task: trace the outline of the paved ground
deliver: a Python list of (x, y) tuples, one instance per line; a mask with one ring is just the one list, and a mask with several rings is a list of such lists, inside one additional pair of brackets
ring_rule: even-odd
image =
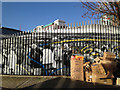
[(35, 76), (19, 76), (21, 77), (15, 76), (2, 76), (2, 87), (1, 85), (0, 87), (4, 88), (3, 89), (3, 90), (7, 88), (8, 90), (8, 88), (21, 89), (31, 89), (35, 88), (33, 89), (44, 88), (120, 88), (120, 86), (111, 85), (107, 85), (97, 84), (89, 83), (81, 81), (74, 81), (69, 78), (71, 77), (62, 76), (64, 77), (58, 77), (60, 76), (55, 77), (54, 75), (54, 77), (48, 76), (50, 77), (46, 76), (48, 77), (38, 76), (39, 77)]

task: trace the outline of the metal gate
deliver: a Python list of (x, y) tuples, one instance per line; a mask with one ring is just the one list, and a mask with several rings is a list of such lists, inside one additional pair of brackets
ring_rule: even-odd
[(10, 75), (39, 75), (43, 76), (60, 75), (70, 75), (70, 58), (72, 54), (82, 54), (84, 57), (84, 62), (89, 61), (93, 63), (95, 58), (99, 56), (100, 57), (102, 57), (104, 52), (108, 51), (116, 54), (116, 58), (119, 58), (120, 54), (120, 27), (111, 25), (105, 25), (101, 24), (97, 23), (92, 23), (87, 25), (86, 23), (81, 25), (81, 23), (77, 23), (72, 25), (66, 25), (59, 28), (54, 29), (52, 28), (42, 29), (38, 32), (24, 32), (12, 35), (11, 38), (2, 39), (1, 41), (0, 64), (0, 73)]

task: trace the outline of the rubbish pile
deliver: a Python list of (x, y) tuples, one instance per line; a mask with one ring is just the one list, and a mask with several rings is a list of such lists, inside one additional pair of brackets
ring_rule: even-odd
[[(120, 81), (117, 80), (120, 80), (118, 77), (120, 77), (120, 72), (119, 74), (120, 70), (119, 70), (120, 68), (118, 66), (120, 65), (120, 61), (118, 60), (116, 60), (116, 55), (114, 53), (108, 52), (104, 52), (104, 53), (103, 57), (98, 57), (94, 59), (94, 63), (87, 62), (85, 63), (82, 62), (83, 65), (79, 64), (82, 65), (78, 67), (81, 67), (76, 71), (74, 70), (73, 72), (73, 68), (76, 69), (74, 68), (79, 66), (76, 66), (78, 65), (76, 64), (81, 62), (81, 59), (79, 59), (79, 60), (75, 58), (74, 61), (72, 58), (71, 61), (71, 79), (76, 80), (80, 80), (88, 82), (97, 83), (109, 85), (113, 85), (114, 84), (114, 80), (116, 80), (116, 82), (120, 82)], [(81, 80), (81, 78), (77, 78), (77, 79), (75, 78), (82, 75), (78, 74), (81, 72), (83, 72), (84, 76), (84, 78), (83, 76)], [(83, 70), (81, 69), (83, 66)], [(75, 63), (72, 62), (77, 62)], [(77, 73), (78, 71), (79, 73)], [(74, 73), (74, 77), (73, 75)]]

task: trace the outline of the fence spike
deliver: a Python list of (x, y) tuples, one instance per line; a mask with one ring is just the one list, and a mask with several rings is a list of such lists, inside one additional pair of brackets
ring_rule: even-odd
[(73, 28), (75, 28), (75, 21), (73, 24)]
[(99, 19), (99, 24), (100, 26), (101, 22)]
[(94, 19), (94, 23), (95, 25), (95, 21)]
[(68, 29), (69, 27), (69, 22), (68, 24)]
[(93, 24), (92, 20), (91, 19), (91, 24)]
[(81, 26), (81, 22), (79, 22), (79, 28)]
[(82, 27), (84, 25), (84, 21), (82, 21)]
[(87, 25), (87, 22), (85, 20), (85, 25)]
[(90, 25), (89, 20), (88, 21), (88, 25)]
[(65, 30), (66, 28), (66, 23), (65, 25)]
[(72, 24), (71, 22), (70, 28), (72, 29)]
[(97, 23), (98, 25), (98, 21), (97, 19)]
[(78, 28), (78, 22), (76, 22), (76, 28)]

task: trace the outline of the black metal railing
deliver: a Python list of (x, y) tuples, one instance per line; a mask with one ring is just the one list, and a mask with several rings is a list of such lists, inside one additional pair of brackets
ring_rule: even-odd
[(47, 29), (42, 30), (42, 29), (38, 32), (20, 32), (19, 34), (15, 34), (10, 37), (11, 38), (3, 39), (1, 41), (1, 46), (0, 61), (1, 59), (0, 66), (0, 71), (2, 74), (13, 75), (39, 75), (43, 76), (60, 75), (70, 75), (70, 58), (72, 54), (80, 54), (84, 56), (84, 62), (89, 61), (93, 63), (95, 58), (98, 57), (102, 57), (104, 52), (108, 51), (116, 54), (116, 58), (119, 58), (120, 54), (120, 28), (117, 26), (111, 25), (95, 24), (82, 25), (77, 23), (75, 27), (74, 23), (73, 26), (66, 25), (58, 29), (54, 29), (50, 27)]

